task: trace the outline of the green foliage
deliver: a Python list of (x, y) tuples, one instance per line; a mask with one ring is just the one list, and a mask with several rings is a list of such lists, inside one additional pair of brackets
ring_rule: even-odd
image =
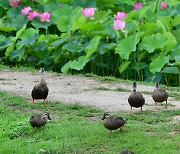
[[(132, 10), (135, 0), (126, 1), (102, 0), (85, 0), (81, 1), (77, 0), (40, 0), (37, 2), (25, 0), (21, 0), (21, 5), (17, 7), (11, 7), (8, 1), (1, 1), (0, 4), (0, 32), (0, 61), (8, 65), (14, 64), (38, 67), (44, 66), (47, 69), (51, 69), (55, 71), (67, 73), (69, 72), (74, 73), (80, 72), (87, 73), (92, 72), (99, 75), (109, 75), (125, 79), (139, 80), (144, 81), (153, 81), (156, 77), (161, 83), (166, 83), (167, 79), (171, 85), (180, 85), (180, 73), (179, 69), (180, 65), (179, 51), (180, 37), (180, 21), (179, 8), (180, 2), (177, 0), (165, 0), (168, 6), (165, 10), (160, 8), (161, 0), (151, 1), (149, 0), (143, 1), (143, 7), (138, 10)], [(31, 12), (35, 10), (40, 13), (47, 12), (51, 13), (50, 21), (41, 22), (39, 17), (35, 17), (32, 21), (27, 19), (27, 15), (23, 16), (20, 10), (29, 5), (32, 9)], [(127, 16), (122, 19), (127, 23), (123, 30), (116, 31), (113, 29), (114, 15), (118, 12), (126, 12)], [(82, 10), (89, 7), (96, 8), (93, 18), (87, 18), (82, 15)], [(170, 70), (176, 70), (174, 77)], [(158, 62), (161, 56), (163, 56), (162, 62)], [(177, 68), (179, 72), (177, 73)]]
[(134, 36), (130, 36), (124, 39), (119, 41), (119, 44), (118, 42), (117, 46), (115, 50), (115, 53), (118, 53), (122, 58), (123, 59), (128, 60), (129, 58), (129, 56), (132, 51), (136, 51), (136, 46), (139, 41), (139, 40), (136, 35), (132, 35)]

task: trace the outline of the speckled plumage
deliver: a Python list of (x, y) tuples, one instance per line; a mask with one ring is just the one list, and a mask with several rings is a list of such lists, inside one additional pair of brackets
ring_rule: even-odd
[(134, 154), (134, 152), (129, 150), (125, 150), (121, 152), (119, 153), (121, 154)]
[(41, 72), (42, 76), (41, 75), (41, 80), (39, 84), (35, 85), (33, 89), (32, 90), (31, 95), (33, 99), (33, 103), (34, 103), (34, 99), (44, 99), (44, 105), (46, 102), (45, 101), (48, 95), (49, 90), (46, 82), (43, 76), (44, 70), (44, 68)]
[(163, 89), (159, 88), (159, 84), (157, 82), (156, 85), (156, 89), (153, 91), (152, 96), (152, 97), (156, 104), (158, 102), (162, 102), (166, 101), (166, 107), (167, 109), (167, 105), (168, 93)]
[(115, 130), (120, 128), (123, 127), (126, 122), (122, 117), (111, 116), (107, 113), (104, 113), (102, 120), (104, 120), (104, 127), (109, 130), (111, 131), (111, 135), (112, 134), (112, 130)]
[(145, 104), (145, 100), (142, 94), (141, 93), (136, 91), (136, 82), (134, 82), (133, 85), (133, 91), (129, 97), (128, 96), (128, 101), (131, 107), (132, 110), (132, 107), (139, 108), (140, 106), (142, 110), (142, 106)]
[(33, 128), (38, 127), (44, 126), (46, 123), (47, 119), (46, 119), (47, 117), (50, 121), (51, 119), (48, 113), (43, 113), (45, 114), (40, 114), (34, 115), (31, 117), (29, 121), (31, 125)]

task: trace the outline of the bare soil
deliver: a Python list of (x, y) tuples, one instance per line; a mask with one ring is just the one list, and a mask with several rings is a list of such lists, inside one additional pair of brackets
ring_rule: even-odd
[[(128, 97), (132, 92), (124, 92), (114, 91), (119, 87), (129, 90), (132, 90), (132, 84), (127, 83), (109, 82), (100, 81), (90, 77), (84, 77), (65, 75), (50, 73), (46, 73), (44, 76), (48, 85), (50, 91), (47, 100), (54, 101), (58, 101), (64, 103), (64, 104), (75, 103), (77, 102), (82, 105), (91, 106), (111, 112), (125, 111), (126, 112), (130, 110), (130, 107), (128, 103)], [(40, 81), (41, 77), (40, 73), (24, 72), (20, 71), (20, 72), (6, 69), (2, 69), (0, 72), (0, 90), (8, 91), (9, 92), (26, 97), (31, 103), (31, 91), (35, 84), (36, 84)], [(146, 102), (144, 106), (143, 105), (143, 110), (155, 110), (155, 104), (150, 95), (146, 94), (143, 94), (145, 98)], [(180, 109), (180, 101), (175, 101), (171, 96), (168, 100), (169, 105), (168, 110), (176, 109)], [(142, 85), (138, 85), (137, 90), (141, 92), (141, 91), (145, 91), (152, 92), (155, 88), (152, 86)], [(166, 108), (163, 102), (163, 105), (159, 105), (158, 108), (161, 110)], [(101, 87), (107, 88), (107, 90), (96, 90)], [(134, 107), (133, 111), (138, 111), (141, 109), (135, 109)]]

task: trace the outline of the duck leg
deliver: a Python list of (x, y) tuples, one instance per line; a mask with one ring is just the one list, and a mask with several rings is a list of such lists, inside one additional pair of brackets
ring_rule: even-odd
[(156, 110), (158, 110), (157, 103), (158, 102), (155, 102), (156, 106)]
[(110, 130), (110, 137), (112, 137), (112, 130)]
[(35, 105), (36, 104), (34, 98), (32, 98), (32, 103)]
[(165, 107), (167, 110), (168, 104), (166, 99), (166, 105)]
[(142, 112), (142, 105), (141, 107), (141, 114)]
[(44, 105), (46, 105), (46, 100), (44, 98)]
[(131, 108), (130, 113), (132, 113), (132, 105)]

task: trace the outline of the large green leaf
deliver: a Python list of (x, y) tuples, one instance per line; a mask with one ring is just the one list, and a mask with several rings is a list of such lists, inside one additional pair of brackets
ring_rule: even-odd
[(142, 41), (139, 46), (139, 49), (142, 50), (146, 50), (150, 53), (154, 52), (155, 49), (164, 48), (164, 47), (168, 42), (167, 36), (166, 38), (163, 34), (158, 34), (160, 33), (149, 36), (145, 36), (142, 40)]
[(58, 46), (59, 46), (65, 42), (67, 42), (69, 40), (69, 36), (66, 36), (60, 39), (58, 39), (52, 43), (52, 47), (54, 48)]
[(0, 6), (1, 6), (5, 9), (7, 9), (9, 6), (9, 1), (7, 0), (1, 0), (0, 2)]
[(68, 16), (63, 16), (65, 15), (62, 16), (58, 19), (57, 24), (58, 29), (62, 32), (66, 32), (70, 30), (71, 28), (71, 21)]
[(4, 49), (5, 48), (6, 48), (12, 44), (9, 38), (4, 37), (6, 36), (0, 35), (0, 50)]
[(0, 31), (9, 32), (10, 32), (16, 29), (16, 28), (12, 26), (4, 25), (3, 20), (0, 20)]
[(77, 59), (79, 60), (76, 60), (72, 61), (71, 66), (71, 68), (79, 71), (79, 70), (83, 69), (83, 68), (88, 61), (88, 58), (86, 56), (82, 56)]
[(24, 30), (20, 36), (20, 40), (21, 39), (17, 44), (17, 46), (16, 44), (17, 49), (19, 49), (23, 46), (27, 44), (31, 44), (32, 45), (36, 40), (38, 36), (38, 34), (37, 34), (35, 29), (31, 28), (27, 28), (29, 29)]
[(170, 56), (169, 56), (159, 55), (161, 56), (156, 57), (158, 58), (152, 59), (152, 61), (150, 65), (150, 71), (154, 74), (158, 72), (160, 72), (164, 65), (168, 63), (170, 58)]
[(115, 53), (117, 53), (124, 59), (128, 60), (129, 58), (129, 56), (132, 51), (136, 51), (136, 46), (139, 41), (139, 40), (136, 35), (132, 35), (132, 36), (127, 37), (124, 39), (119, 41), (119, 43), (118, 43), (116, 48), (115, 49)]
[(126, 70), (130, 63), (131, 65), (131, 62), (129, 61), (124, 61), (119, 68), (120, 73), (121, 73)]
[(12, 50), (9, 55), (11, 57), (9, 58), (15, 59), (16, 57), (18, 61), (20, 61), (24, 55), (25, 51), (21, 49), (19, 50), (20, 49), (16, 50)]
[(84, 8), (92, 7), (96, 7), (96, 4), (95, 0), (73, 0), (72, 3), (72, 7), (73, 5), (76, 9), (76, 7), (80, 6)]
[(8, 24), (10, 26), (12, 26), (18, 29), (21, 29), (23, 25), (24, 27), (25, 23), (26, 25), (28, 21), (27, 17), (23, 16), (21, 14), (16, 17), (12, 18)]
[(166, 2), (168, 5), (169, 6), (175, 6), (179, 4), (179, 0), (166, 0)]
[(180, 29), (175, 29), (177, 30), (172, 31), (172, 33), (175, 37), (178, 42), (180, 42), (180, 36), (179, 38), (180, 34)]
[(62, 73), (66, 73), (70, 70), (68, 69), (74, 69), (79, 71), (79, 70), (83, 69), (85, 65), (89, 60), (86, 56), (82, 56), (77, 59), (79, 60), (70, 61), (64, 65), (61, 69)]
[(64, 65), (61, 69), (62, 74), (63, 73), (67, 73), (71, 67), (71, 65), (72, 61), (70, 61)]
[(89, 57), (95, 52), (96, 52), (97, 49), (101, 38), (101, 36), (97, 36), (93, 37), (93, 38), (90, 42), (90, 43), (85, 49), (85, 51), (87, 55), (87, 57)]
[(70, 16), (71, 14), (74, 10), (73, 11), (71, 7), (63, 7), (58, 9), (57, 9), (52, 12), (52, 17), (51, 18), (54, 23), (57, 24), (57, 22), (59, 19), (60, 18), (63, 16)]
[(49, 25), (50, 27), (51, 23), (52, 22), (41, 22), (38, 17), (35, 17), (32, 22), (31, 22), (33, 26), (37, 29), (42, 28), (47, 29)]
[(173, 47), (175, 47), (177, 43), (175, 36), (171, 33), (169, 32), (167, 32), (162, 35), (165, 36), (168, 40), (168, 41), (164, 46), (164, 47), (166, 50), (167, 51), (171, 51)]
[(7, 11), (7, 15), (9, 18), (13, 18), (17, 17), (20, 13), (20, 8), (17, 7), (13, 7), (11, 8)]
[(180, 24), (180, 15), (175, 16), (172, 20), (172, 26), (176, 26)]
[(165, 73), (175, 74), (179, 74), (179, 72), (178, 67), (166, 67), (161, 71)]

